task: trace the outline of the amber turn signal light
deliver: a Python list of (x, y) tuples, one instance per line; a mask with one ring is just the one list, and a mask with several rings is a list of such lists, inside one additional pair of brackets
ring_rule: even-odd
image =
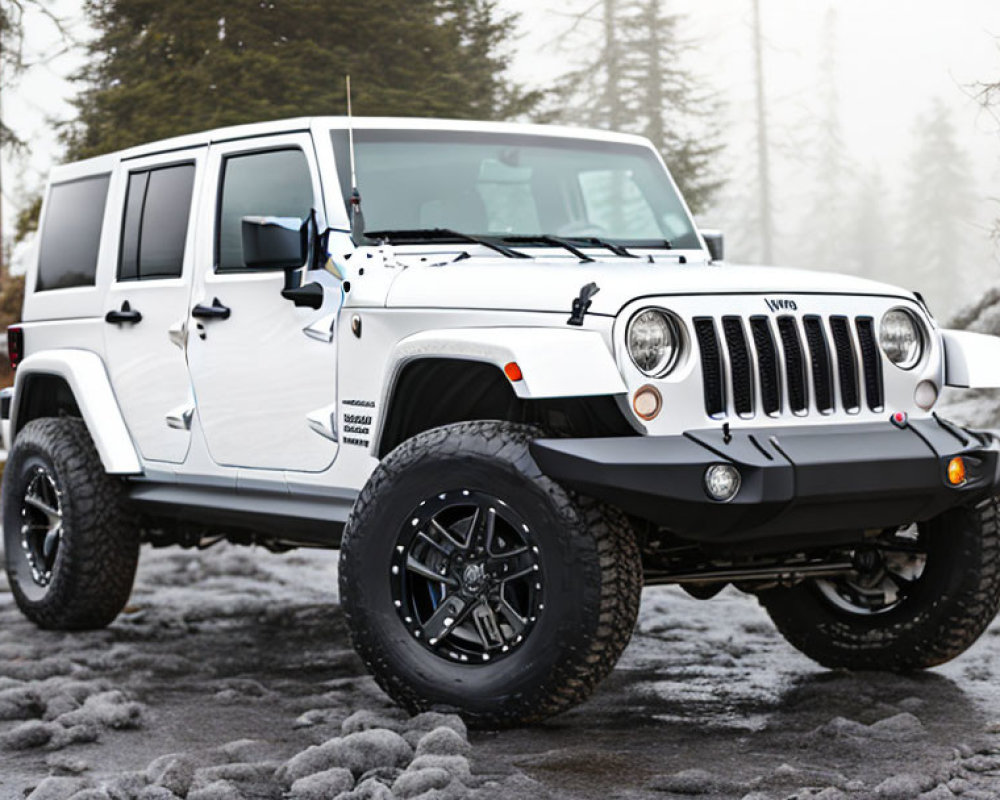
[(517, 382), (523, 380), (523, 375), (519, 365), (515, 362), (509, 362), (504, 367), (505, 374), (511, 382)]
[(948, 480), (954, 486), (960, 486), (966, 482), (966, 469), (964, 461), (961, 457), (954, 457), (949, 461), (948, 468)]
[(636, 392), (633, 398), (633, 407), (637, 415), (641, 418), (648, 421), (656, 417), (659, 413), (662, 407), (662, 399), (658, 390), (654, 387), (650, 385), (645, 385)]

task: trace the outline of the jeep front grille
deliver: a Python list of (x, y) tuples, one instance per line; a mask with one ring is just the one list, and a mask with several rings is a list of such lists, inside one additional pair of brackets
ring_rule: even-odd
[(787, 410), (799, 415), (811, 412), (831, 413), (839, 408), (849, 413), (858, 412), (864, 402), (871, 411), (881, 411), (884, 403), (880, 356), (872, 317), (860, 316), (854, 319), (841, 315), (780, 316), (775, 320), (768, 316), (757, 315), (746, 318), (726, 315), (718, 322), (713, 317), (697, 317), (692, 321), (701, 361), (706, 413), (715, 418), (732, 414), (746, 418), (761, 414), (775, 417)]

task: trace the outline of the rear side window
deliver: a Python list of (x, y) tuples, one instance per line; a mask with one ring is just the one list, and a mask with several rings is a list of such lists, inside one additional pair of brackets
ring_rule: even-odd
[(94, 285), (110, 175), (104, 174), (50, 186), (45, 218), (41, 236), (36, 291), (41, 291)]
[(194, 164), (182, 164), (130, 173), (129, 177), (119, 259), (118, 280), (127, 280), (180, 277), (182, 271), (195, 172)]
[(299, 148), (263, 152), (229, 157), (224, 161), (217, 228), (217, 267), (221, 271), (245, 268), (242, 251), (242, 217), (249, 216), (293, 217), (304, 220), (314, 206), (312, 183), (309, 167), (304, 153)]

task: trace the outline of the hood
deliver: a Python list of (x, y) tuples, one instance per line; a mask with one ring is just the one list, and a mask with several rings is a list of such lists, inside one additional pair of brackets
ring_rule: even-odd
[(583, 286), (594, 281), (599, 287), (589, 313), (613, 316), (634, 299), (649, 296), (740, 293), (784, 295), (797, 294), (842, 294), (892, 296), (911, 299), (914, 295), (899, 288), (857, 277), (809, 270), (733, 265), (709, 266), (703, 263), (681, 264), (665, 261), (653, 263), (618, 258), (582, 264), (571, 258), (498, 259), (474, 257), (443, 265), (429, 265), (403, 257), (395, 260), (405, 267), (391, 285), (387, 299), (387, 307), (493, 309), (550, 312), (568, 312)]

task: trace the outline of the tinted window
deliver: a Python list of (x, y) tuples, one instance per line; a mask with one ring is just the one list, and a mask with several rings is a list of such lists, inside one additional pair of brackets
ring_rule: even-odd
[(179, 277), (182, 272), (195, 169), (191, 163), (130, 174), (124, 217), (119, 265), (119, 280)]
[(227, 158), (224, 163), (217, 233), (217, 260), (220, 271), (245, 268), (242, 253), (242, 217), (247, 216), (262, 216), (306, 218), (314, 205), (312, 182), (307, 160), (302, 150), (294, 149), (258, 153)]
[(94, 285), (109, 178), (106, 174), (51, 186), (48, 198), (45, 220), (41, 237), (36, 291)]

